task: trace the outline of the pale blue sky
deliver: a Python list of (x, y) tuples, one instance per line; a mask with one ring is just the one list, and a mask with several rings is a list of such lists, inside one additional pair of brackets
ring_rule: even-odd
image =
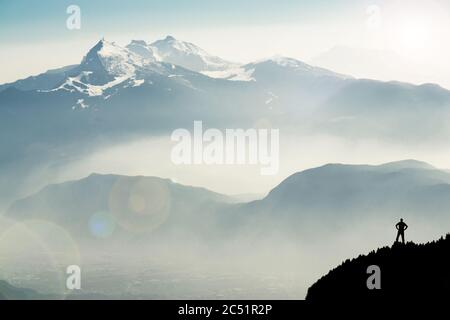
[(262, 24), (284, 24), (317, 19), (333, 12), (338, 13), (348, 9), (355, 10), (363, 8), (374, 1), (348, 0), (332, 1), (318, 0), (312, 1), (288, 0), (229, 0), (225, 1), (205, 0), (132, 0), (128, 1), (110, 0), (97, 0), (93, 1), (85, 0), (49, 0), (41, 2), (29, 0), (0, 0), (0, 19), (1, 23), (0, 38), (5, 42), (39, 41), (43, 39), (47, 40), (73, 35), (65, 29), (66, 9), (70, 4), (76, 4), (81, 8), (83, 16), (83, 28), (82, 33), (97, 32), (108, 33), (134, 31), (138, 28), (160, 28), (178, 29), (209, 28), (212, 24), (216, 27), (261, 25)]
[[(354, 48), (392, 51), (406, 58), (421, 60), (422, 65), (416, 68), (428, 68), (427, 61), (441, 64), (431, 73), (443, 72), (441, 62), (447, 63), (450, 47), (444, 44), (443, 38), (448, 39), (450, 4), (444, 0), (308, 0), (229, 0), (225, 1), (207, 0), (130, 0), (126, 1), (112, 0), (48, 0), (44, 1), (22, 0), (0, 0), (0, 61), (9, 63), (2, 65), (1, 83), (64, 65), (78, 63), (90, 47), (103, 36), (124, 45), (131, 39), (155, 40), (169, 34), (181, 39), (195, 43), (212, 53), (234, 61), (247, 62), (276, 54), (285, 55), (307, 61), (336, 46), (346, 46)], [(74, 31), (66, 29), (66, 8), (73, 3), (81, 8), (81, 29)], [(380, 24), (373, 28), (369, 25), (374, 13), (367, 10), (374, 5), (380, 10)], [(435, 82), (445, 83), (446, 74), (438, 75)], [(331, 67), (339, 69), (339, 61), (331, 61)], [(387, 76), (402, 79), (407, 75)], [(410, 75), (412, 83), (417, 80)], [(450, 66), (443, 68), (447, 72)]]
[(14, 25), (36, 22), (40, 24), (44, 21), (56, 23), (62, 19), (61, 14), (69, 4), (79, 5), (88, 14), (94, 14), (98, 23), (107, 23), (109, 19), (109, 25), (114, 25), (112, 19), (117, 19), (122, 17), (124, 13), (134, 18), (151, 18), (158, 22), (166, 22), (165, 19), (179, 17), (183, 19), (178, 23), (183, 24), (183, 20), (194, 17), (205, 22), (215, 21), (224, 23), (237, 22), (248, 23), (270, 19), (270, 21), (283, 20), (288, 18), (296, 19), (299, 14), (306, 15), (314, 12), (319, 13), (323, 10), (344, 8), (354, 6), (358, 3), (373, 3), (373, 1), (337, 0), (317, 0), (313, 1), (291, 0), (249, 0), (245, 1), (239, 0), (216, 1), (212, 0), (139, 0), (124, 1), (120, 0), (98, 0), (94, 1), (88, 0), (47, 0), (41, 3), (30, 0), (1, 0), (2, 10), (0, 14), (3, 24)]

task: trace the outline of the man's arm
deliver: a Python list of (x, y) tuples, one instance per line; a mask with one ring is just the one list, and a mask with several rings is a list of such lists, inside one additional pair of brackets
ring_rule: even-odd
[(406, 223), (404, 224), (405, 228), (404, 230), (408, 229), (408, 225)]

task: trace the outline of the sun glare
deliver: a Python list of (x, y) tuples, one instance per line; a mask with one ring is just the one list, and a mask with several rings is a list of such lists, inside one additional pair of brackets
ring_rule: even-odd
[(422, 18), (418, 17), (406, 17), (400, 21), (396, 29), (396, 36), (398, 40), (398, 45), (400, 50), (405, 54), (418, 58), (423, 58), (426, 53), (430, 50), (430, 41), (432, 37), (432, 31), (430, 25), (427, 21)]
[(388, 22), (384, 29), (385, 34), (390, 40), (391, 48), (404, 57), (416, 60), (429, 61), (434, 59), (436, 51), (441, 45), (438, 40), (440, 33), (448, 26), (446, 12), (438, 3), (431, 1), (425, 7), (422, 2), (412, 1), (407, 3), (403, 1), (394, 3), (390, 6), (384, 8), (385, 18)]

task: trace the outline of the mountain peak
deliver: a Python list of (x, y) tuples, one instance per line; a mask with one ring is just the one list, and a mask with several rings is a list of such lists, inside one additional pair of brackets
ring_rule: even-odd
[[(346, 188), (349, 190), (360, 190), (362, 185), (371, 188), (376, 188), (383, 180), (383, 189), (385, 193), (387, 189), (396, 190), (402, 185), (402, 193), (410, 189), (412, 185), (419, 186), (434, 185), (450, 181), (450, 177), (447, 173), (438, 170), (426, 163), (415, 160), (402, 160), (404, 161), (393, 162), (380, 165), (348, 164), (331, 163), (318, 167), (309, 169), (295, 173), (285, 179), (275, 188), (271, 190), (266, 199), (274, 199), (291, 202), (295, 202), (300, 201), (299, 194), (307, 194), (314, 184), (314, 192), (328, 195), (332, 195), (337, 190), (342, 190)], [(406, 169), (410, 171), (416, 170), (417, 172), (412, 175), (405, 174), (392, 176), (391, 173), (400, 172)], [(345, 201), (353, 196), (352, 191), (349, 194), (338, 201)], [(410, 178), (412, 176), (415, 178), (414, 184)], [(310, 201), (310, 197), (302, 201)], [(377, 194), (381, 197), (385, 197), (385, 195)], [(373, 196), (378, 193), (374, 190)]]
[(198, 72), (223, 70), (230, 68), (233, 64), (218, 57), (211, 55), (201, 48), (192, 43), (176, 39), (173, 36), (167, 35), (164, 39), (155, 41), (149, 45), (153, 50), (158, 60), (173, 64), (175, 64)]
[(305, 63), (300, 61), (294, 58), (289, 57), (278, 54), (271, 56), (261, 59), (254, 62), (251, 64), (255, 64), (272, 63), (277, 64), (281, 66), (293, 67), (304, 66), (309, 66)]
[(169, 35), (168, 34), (164, 40), (165, 41), (172, 41), (176, 40), (173, 36)]
[(133, 44), (137, 45), (141, 45), (143, 46), (147, 45), (146, 41), (142, 40), (132, 40), (129, 45), (133, 45)]
[(412, 159), (405, 159), (407, 160), (403, 160), (391, 162), (380, 165), (380, 167), (384, 168), (397, 169), (397, 170), (402, 169), (427, 169), (431, 170), (432, 169), (436, 169), (435, 167), (425, 162)]
[(129, 50), (135, 54), (136, 54), (148, 60), (153, 62), (160, 61), (159, 57), (157, 55), (155, 52), (154, 48), (145, 41), (143, 40), (133, 40), (125, 47)]
[(321, 76), (332, 77), (342, 79), (348, 79), (353, 77), (333, 72), (333, 71), (325, 69), (316, 66), (310, 65), (297, 59), (290, 57), (279, 55), (275, 55), (249, 64), (246, 66), (253, 67), (261, 67), (267, 69), (271, 73), (278, 69), (286, 70), (290, 70), (302, 74), (309, 75), (314, 77)]
[(192, 43), (176, 39), (172, 36), (168, 35), (164, 39), (153, 42), (151, 46), (156, 48), (161, 51), (161, 54), (166, 56), (170, 55), (172, 56), (183, 53), (186, 54), (207, 54), (206, 52), (197, 46)]
[(273, 56), (268, 58), (267, 60), (275, 63), (282, 66), (293, 67), (305, 66), (306, 64), (296, 59), (290, 57), (279, 55), (275, 55)]
[(134, 72), (136, 66), (143, 66), (144, 62), (142, 57), (132, 52), (126, 48), (120, 46), (113, 42), (108, 41), (102, 38), (95, 46), (91, 48), (83, 60), (81, 64), (88, 67), (87, 70), (91, 70), (88, 68), (94, 68), (96, 69), (103, 68), (111, 75), (116, 77), (128, 75)]
[(106, 40), (104, 39), (106, 38), (101, 38), (88, 52), (84, 59), (82, 60), (84, 61), (90, 58), (93, 58), (93, 56), (97, 56), (97, 57), (102, 54), (100, 53), (110, 52), (115, 48), (117, 49), (115, 50), (120, 50), (120, 47), (115, 44), (115, 42), (110, 42)]
[(117, 46), (115, 42), (112, 42), (107, 40), (103, 37), (93, 46), (90, 51), (94, 50), (95, 48), (95, 51), (99, 51), (100, 50), (104, 47), (111, 46)]

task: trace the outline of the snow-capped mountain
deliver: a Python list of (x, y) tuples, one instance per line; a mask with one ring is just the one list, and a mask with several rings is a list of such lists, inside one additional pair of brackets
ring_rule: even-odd
[(351, 78), (319, 67), (313, 67), (295, 59), (278, 56), (244, 65), (229, 62), (220, 58), (209, 54), (196, 45), (167, 36), (150, 44), (142, 40), (133, 40), (125, 47), (102, 39), (88, 51), (79, 65), (71, 66), (49, 71), (40, 75), (0, 86), (0, 92), (8, 87), (13, 87), (24, 90), (36, 90), (44, 92), (59, 91), (78, 92), (91, 97), (106, 95), (106, 91), (119, 85), (123, 87), (141, 86), (149, 76), (157, 74), (168, 77), (177, 77), (183, 72), (179, 67), (183, 67), (187, 71), (198, 72), (209, 77), (237, 81), (256, 81), (258, 77), (262, 82), (272, 77), (278, 73), (316, 78), (325, 77), (340, 79)]
[(237, 64), (230, 62), (208, 53), (196, 45), (189, 42), (178, 40), (171, 36), (168, 36), (164, 39), (155, 41), (150, 46), (158, 60), (182, 66), (182, 67), (199, 72), (203, 72), (225, 70), (237, 66)]
[(264, 74), (271, 76), (277, 75), (281, 72), (283, 74), (287, 73), (298, 76), (313, 78), (323, 78), (325, 77), (343, 80), (352, 78), (353, 77), (341, 74), (325, 69), (307, 64), (296, 59), (277, 55), (270, 58), (247, 64), (241, 67), (242, 71), (254, 80)]
[(95, 72), (96, 71), (105, 71), (109, 75), (117, 77), (122, 77), (134, 74), (137, 68), (142, 68), (151, 62), (141, 56), (133, 53), (126, 49), (121, 47), (113, 42), (109, 42), (103, 39), (91, 49), (83, 59), (80, 66), (83, 71)]
[[(203, 73), (214, 72), (221, 70), (236, 69), (237, 65), (214, 56), (210, 55), (194, 44), (178, 40), (168, 35), (166, 38), (149, 44), (142, 40), (133, 40), (125, 47), (103, 39), (90, 49), (79, 65), (67, 67), (47, 72), (36, 77), (32, 77), (10, 84), (0, 85), (0, 91), (12, 86), (21, 89), (45, 92), (59, 91), (78, 92), (90, 97), (101, 96), (110, 96), (108, 90), (117, 86), (126, 87), (133, 87), (142, 85), (147, 78), (156, 74), (167, 77), (178, 77), (182, 72), (179, 67), (185, 68), (184, 72), (190, 70)], [(176, 73), (177, 67), (180, 72)]]
[(65, 90), (71, 92), (77, 91), (90, 96), (99, 96), (104, 94), (105, 90), (116, 86), (120, 84), (127, 86), (137, 86), (143, 84), (145, 75), (153, 73), (163, 74), (167, 74), (166, 66), (160, 64), (150, 57), (148, 58), (133, 52), (114, 43), (102, 39), (91, 49), (83, 59), (79, 66), (73, 69), (71, 73), (63, 83), (49, 91)]
[(146, 59), (157, 62), (164, 62), (180, 66), (193, 71), (199, 72), (214, 78), (229, 78), (226, 76), (234, 72), (239, 72), (239, 64), (227, 61), (219, 57), (210, 54), (201, 48), (192, 43), (176, 39), (170, 35), (165, 38), (152, 43), (148, 43), (142, 40), (132, 40), (125, 48)]
[(329, 77), (341, 79), (350, 79), (353, 77), (333, 72), (326, 69), (310, 65), (298, 60), (288, 57), (278, 55), (269, 58), (243, 65), (232, 66), (228, 69), (204, 72), (202, 73), (214, 78), (219, 78), (236, 81), (256, 81), (257, 74), (268, 73), (262, 70), (270, 71), (268, 75), (270, 77), (275, 73), (289, 73), (307, 77)]
[[(345, 104), (344, 108), (357, 107), (361, 100), (352, 88), (376, 93), (380, 90), (387, 90), (387, 94), (393, 91), (400, 92), (413, 103), (428, 95), (436, 97), (438, 103), (447, 101), (449, 94), (446, 90), (435, 86), (408, 86), (398, 83), (384, 83), (376, 81), (360, 80), (325, 69), (307, 64), (292, 58), (277, 56), (243, 65), (233, 64), (218, 57), (210, 55), (196, 45), (167, 36), (150, 44), (141, 40), (133, 40), (125, 47), (102, 39), (88, 51), (79, 65), (61, 68), (43, 74), (0, 86), (0, 92), (10, 87), (22, 90), (31, 90), (41, 93), (64, 92), (70, 95), (72, 109), (87, 109), (93, 105), (99, 105), (99, 100), (106, 100), (118, 94), (125, 94), (128, 88), (145, 87), (146, 89), (132, 99), (143, 103), (144, 96), (152, 95), (152, 101), (163, 92), (172, 92), (176, 88), (198, 98), (201, 91), (201, 100), (207, 101), (207, 95), (214, 99), (224, 94), (234, 96), (236, 110), (244, 110), (237, 105), (247, 100), (246, 109), (250, 115), (256, 116), (255, 111), (259, 112), (268, 108), (277, 115), (302, 114), (306, 110), (318, 110), (317, 106), (333, 103), (330, 99)], [(229, 79), (239, 83), (235, 86), (227, 83)], [(374, 97), (370, 102), (372, 104), (380, 99)], [(373, 112), (378, 112), (380, 108), (372, 108)], [(208, 113), (215, 110), (209, 106)], [(234, 109), (227, 107), (227, 111)]]
[(161, 61), (155, 52), (155, 48), (154, 48), (143, 40), (132, 40), (126, 47), (127, 49), (136, 54), (144, 58), (154, 62), (159, 61)]
[[(12, 179), (20, 186), (19, 173), (26, 177), (26, 169), (32, 171), (33, 166), (52, 161), (68, 162), (71, 156), (94, 150), (93, 144), (100, 142), (106, 144), (138, 135), (168, 134), (176, 128), (191, 127), (194, 120), (203, 120), (208, 126), (218, 128), (250, 128), (261, 119), (267, 119), (273, 127), (295, 131), (303, 129), (315, 133), (323, 133), (346, 137), (364, 136), (370, 138), (416, 142), (425, 139), (448, 137), (450, 127), (447, 115), (450, 111), (450, 92), (436, 85), (413, 85), (402, 83), (355, 79), (290, 58), (276, 57), (240, 66), (226, 65), (228, 69), (198, 72), (208, 66), (212, 69), (226, 66), (225, 60), (216, 60), (197, 47), (169, 37), (150, 44), (135, 40), (125, 47), (102, 39), (90, 49), (78, 65), (69, 66), (0, 86), (0, 145), (4, 151), (0, 154), (0, 196), (13, 192)], [(219, 79), (205, 75), (214, 71)]]

